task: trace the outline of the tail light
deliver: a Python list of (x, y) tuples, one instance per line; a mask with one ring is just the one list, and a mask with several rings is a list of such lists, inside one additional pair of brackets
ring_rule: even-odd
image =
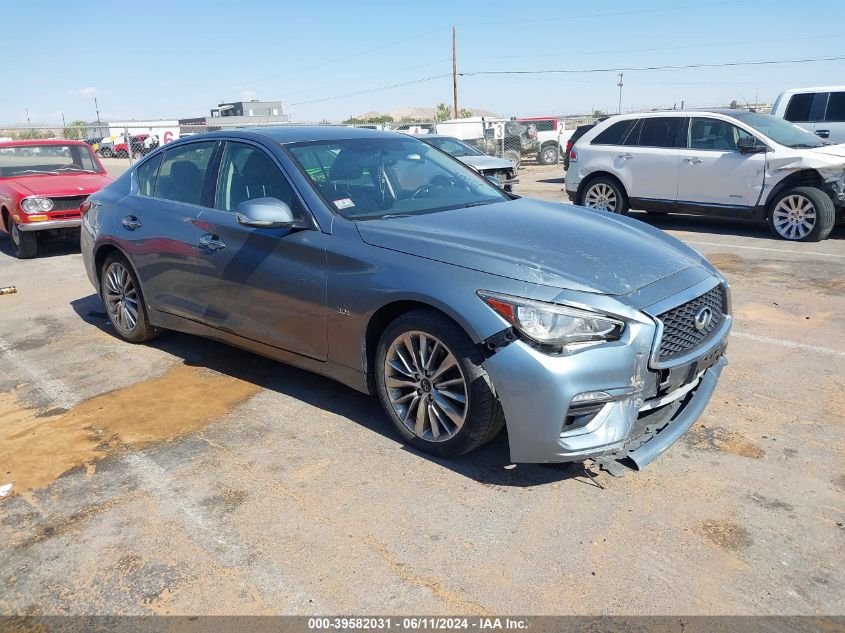
[(91, 201), (87, 199), (80, 205), (80, 212), (83, 217), (86, 213), (91, 209), (92, 205)]
[(576, 152), (574, 148), (570, 149), (569, 154), (570, 161), (577, 161), (577, 152)]
[(567, 154), (570, 152), (574, 144), (574, 143), (571, 139), (567, 141), (566, 146), (566, 150)]

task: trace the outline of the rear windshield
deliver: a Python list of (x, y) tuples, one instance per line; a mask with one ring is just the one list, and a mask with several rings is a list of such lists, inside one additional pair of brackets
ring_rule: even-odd
[(45, 144), (7, 147), (0, 147), (0, 177), (12, 177), (79, 172), (86, 173), (100, 173), (104, 171), (95, 160), (88, 145), (64, 144)]

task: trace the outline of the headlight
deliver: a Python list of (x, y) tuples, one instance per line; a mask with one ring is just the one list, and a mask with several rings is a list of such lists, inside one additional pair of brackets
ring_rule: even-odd
[(42, 198), (35, 197), (24, 199), (21, 203), (22, 209), (27, 213), (47, 212), (52, 210), (54, 205), (52, 200), (48, 198)]
[(478, 295), (494, 310), (526, 337), (539, 344), (560, 347), (573, 343), (596, 342), (615, 340), (619, 338), (624, 330), (624, 322), (589, 310), (527, 299), (479, 290)]

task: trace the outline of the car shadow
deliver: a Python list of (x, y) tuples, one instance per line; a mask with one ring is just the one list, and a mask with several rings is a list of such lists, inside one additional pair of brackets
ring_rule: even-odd
[(564, 185), (565, 181), (565, 176), (561, 176), (557, 178), (547, 178), (537, 179), (535, 182), (539, 183), (558, 184)]
[[(54, 238), (39, 240), (38, 247), (37, 258), (44, 258), (61, 256), (80, 253), (80, 243), (78, 238)], [(0, 254), (15, 259), (14, 246), (9, 235), (3, 231), (0, 231)]]
[[(347, 419), (394, 442), (401, 442), (385, 415), (377, 398), (363, 394), (330, 379), (205, 338), (174, 332), (167, 332), (163, 336), (145, 344), (182, 360), (185, 365), (205, 368), (249, 382), (259, 387), (280, 393)], [(571, 479), (592, 486), (598, 487), (591, 477), (598, 473), (596, 466), (588, 473), (584, 464), (512, 464), (509, 459), (507, 436), (504, 431), (493, 441), (465, 456), (454, 458), (443, 458), (424, 453), (404, 444), (404, 450), (484, 485), (508, 487), (532, 487)], [(93, 294), (70, 302), (72, 308), (83, 321), (111, 335), (115, 335), (99, 296)]]
[[(672, 230), (713, 235), (726, 235), (743, 237), (760, 238), (775, 244), (785, 244), (785, 241), (774, 237), (770, 232), (766, 224), (762, 222), (735, 218), (721, 218), (717, 217), (675, 214), (660, 215), (633, 210), (628, 213), (631, 218), (643, 221), (662, 230)], [(827, 239), (845, 239), (845, 224), (836, 225)]]

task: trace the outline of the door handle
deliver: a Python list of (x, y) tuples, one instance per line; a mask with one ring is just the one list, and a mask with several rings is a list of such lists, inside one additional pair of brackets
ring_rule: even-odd
[(815, 134), (821, 138), (825, 138), (825, 139), (829, 138), (830, 132), (829, 130), (817, 130), (816, 129)]
[(633, 154), (628, 153), (624, 153), (617, 156), (617, 158), (618, 158), (626, 160), (632, 159), (634, 157)]
[(691, 158), (693, 157), (684, 159), (687, 163), (691, 165), (699, 164), (703, 161), (702, 160), (698, 158)]
[(199, 244), (211, 250), (219, 250), (224, 249), (226, 245), (224, 241), (211, 234), (207, 234), (199, 237)]
[(129, 230), (133, 231), (141, 227), (143, 225), (137, 217), (133, 215), (129, 215), (122, 219), (122, 225)]

